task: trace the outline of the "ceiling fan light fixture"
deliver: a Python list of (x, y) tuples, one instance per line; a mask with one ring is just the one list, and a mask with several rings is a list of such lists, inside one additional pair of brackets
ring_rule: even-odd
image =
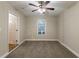
[(45, 10), (47, 9), (42, 9), (43, 12), (47, 11)]
[(43, 13), (47, 10), (43, 9), (40, 9), (38, 11), (41, 13)]
[(45, 7), (51, 2), (49, 1), (38, 1), (39, 5), (38, 6), (34, 4), (30, 3), (28, 4), (35, 7), (39, 7), (36, 9), (31, 11), (33, 12), (37, 11), (44, 14), (47, 10), (54, 10), (54, 8)]

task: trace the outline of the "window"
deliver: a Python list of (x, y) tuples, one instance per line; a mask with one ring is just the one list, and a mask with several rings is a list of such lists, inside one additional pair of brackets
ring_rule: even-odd
[(38, 23), (38, 34), (45, 34), (45, 21), (44, 20), (40, 20)]

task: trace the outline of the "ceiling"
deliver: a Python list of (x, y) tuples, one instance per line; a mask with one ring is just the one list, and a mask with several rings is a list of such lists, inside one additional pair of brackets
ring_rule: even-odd
[[(42, 14), (37, 11), (33, 12), (31, 11), (38, 8), (37, 7), (31, 6), (27, 4), (32, 3), (36, 5), (39, 5), (37, 1), (10, 1), (8, 2), (16, 8), (16, 9), (25, 14), (25, 16), (35, 16), (40, 15)], [(45, 7), (52, 7), (56, 9), (54, 11), (46, 10), (48, 11), (44, 14), (49, 15), (56, 16), (57, 15), (67, 8), (71, 6), (77, 2), (74, 1), (52, 1)]]

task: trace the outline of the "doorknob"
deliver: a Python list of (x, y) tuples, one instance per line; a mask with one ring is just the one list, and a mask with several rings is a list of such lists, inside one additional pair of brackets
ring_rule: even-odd
[(18, 31), (17, 29), (16, 31)]
[(18, 40), (15, 41), (18, 42)]

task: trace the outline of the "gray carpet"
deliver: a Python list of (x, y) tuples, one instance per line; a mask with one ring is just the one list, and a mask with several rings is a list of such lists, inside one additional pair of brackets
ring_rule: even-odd
[(25, 42), (18, 48), (7, 56), (7, 58), (76, 58), (76, 56), (69, 51), (69, 50), (64, 47), (58, 42), (54, 41), (55, 42), (45, 41), (27, 41)]

